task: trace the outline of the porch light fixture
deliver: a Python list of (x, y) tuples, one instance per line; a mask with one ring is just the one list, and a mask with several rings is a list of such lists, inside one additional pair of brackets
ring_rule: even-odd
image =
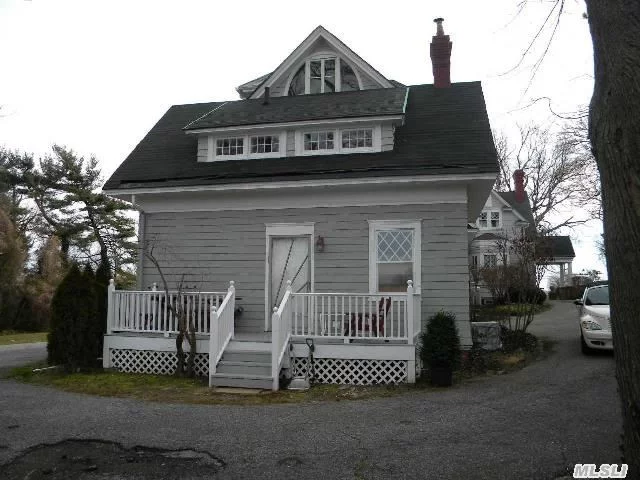
[(324, 237), (320, 236), (318, 236), (316, 241), (315, 243), (316, 251), (319, 252), (323, 252), (324, 250), (325, 245), (324, 241)]

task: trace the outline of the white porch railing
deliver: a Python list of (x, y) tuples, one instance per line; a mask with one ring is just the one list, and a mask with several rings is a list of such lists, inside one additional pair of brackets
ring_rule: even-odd
[(285, 293), (279, 307), (274, 307), (272, 317), (272, 380), (273, 378), (272, 390), (276, 392), (279, 388), (279, 373), (289, 346), (292, 328), (292, 295), (291, 281), (288, 281)]
[[(145, 291), (132, 291), (116, 290), (111, 279), (108, 291), (107, 333), (120, 332), (160, 333), (167, 335), (178, 332), (178, 322), (169, 307), (170, 302), (175, 305), (178, 301), (178, 292), (170, 291), (168, 299), (166, 292), (157, 290)], [(187, 315), (187, 321), (193, 321), (197, 334), (209, 334), (211, 322), (211, 307), (219, 307), (227, 292), (196, 292), (182, 291), (180, 296)]]
[(340, 338), (347, 342), (355, 339), (372, 338), (401, 341), (414, 344), (414, 333), (419, 332), (419, 314), (420, 296), (414, 293), (413, 281), (408, 281), (407, 293), (358, 294), (348, 293), (291, 293), (291, 332), (293, 336), (306, 336)]
[(231, 280), (227, 294), (219, 307), (211, 305), (211, 334), (209, 340), (209, 374), (210, 382), (209, 386), (211, 387), (211, 379), (216, 370), (217, 365), (221, 358), (227, 345), (234, 336), (235, 289), (234, 282)]

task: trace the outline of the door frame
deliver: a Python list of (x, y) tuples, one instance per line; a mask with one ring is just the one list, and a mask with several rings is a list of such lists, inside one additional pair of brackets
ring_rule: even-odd
[(270, 295), (271, 239), (274, 237), (305, 237), (309, 239), (310, 267), (310, 288), (311, 292), (315, 292), (315, 263), (314, 222), (305, 222), (303, 223), (275, 223), (265, 224), (266, 230), (265, 277), (265, 331), (270, 331), (271, 327), (271, 318), (272, 312), (270, 306)]

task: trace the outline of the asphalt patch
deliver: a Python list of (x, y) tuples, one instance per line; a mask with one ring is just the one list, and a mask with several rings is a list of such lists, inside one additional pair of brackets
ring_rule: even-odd
[(128, 449), (117, 443), (98, 440), (65, 440), (55, 444), (45, 444), (32, 447), (6, 465), (0, 466), (0, 478), (7, 480), (61, 480), (72, 479), (93, 480), (109, 478), (123, 480), (160, 480), (187, 479), (197, 480), (211, 479), (225, 467), (224, 462), (208, 453), (189, 449), (175, 450), (167, 450), (138, 446)]

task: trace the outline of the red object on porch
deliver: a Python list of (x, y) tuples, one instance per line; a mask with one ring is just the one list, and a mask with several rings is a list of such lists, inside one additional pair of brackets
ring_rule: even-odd
[(349, 322), (345, 326), (344, 336), (355, 336), (357, 331), (370, 332), (375, 336), (384, 335), (384, 320), (388, 315), (391, 305), (391, 297), (384, 298), (383, 296), (378, 303), (378, 312), (372, 314), (364, 313), (353, 313), (349, 314)]

